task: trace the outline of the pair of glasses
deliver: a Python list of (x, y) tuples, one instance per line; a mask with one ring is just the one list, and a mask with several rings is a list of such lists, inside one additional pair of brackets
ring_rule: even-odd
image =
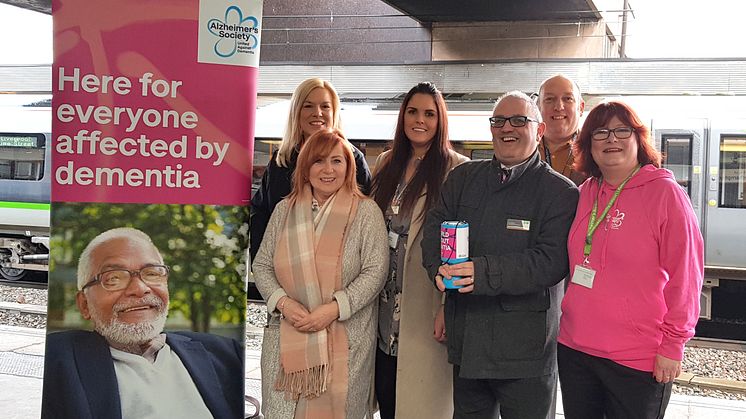
[(535, 122), (540, 122), (527, 116), (517, 115), (514, 116), (507, 117), (490, 117), (489, 119), (491, 127), (498, 128), (502, 128), (505, 124), (507, 120), (512, 127), (522, 127), (526, 125), (528, 121)]
[(598, 128), (592, 131), (591, 136), (593, 140), (598, 141), (602, 141), (608, 139), (612, 132), (617, 139), (626, 139), (630, 137), (635, 130), (630, 127), (619, 127), (612, 129), (602, 128)]
[(132, 279), (137, 275), (146, 285), (153, 286), (166, 284), (170, 270), (169, 266), (163, 265), (150, 265), (137, 270), (113, 269), (104, 271), (94, 276), (92, 280), (85, 284), (82, 288), (83, 290), (98, 283), (107, 291), (116, 291), (124, 289), (128, 287)]

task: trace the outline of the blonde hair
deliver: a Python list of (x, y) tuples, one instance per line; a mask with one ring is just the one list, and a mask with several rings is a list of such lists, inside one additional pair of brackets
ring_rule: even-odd
[(300, 113), (304, 103), (307, 98), (312, 91), (317, 88), (323, 88), (327, 90), (332, 98), (332, 124), (331, 129), (335, 129), (339, 128), (340, 122), (339, 112), (340, 108), (340, 103), (338, 95), (331, 83), (319, 78), (310, 78), (300, 83), (295, 90), (291, 98), (290, 109), (285, 131), (276, 159), (276, 163), (281, 167), (288, 167), (293, 150), (299, 150), (303, 140), (303, 134), (300, 124)]

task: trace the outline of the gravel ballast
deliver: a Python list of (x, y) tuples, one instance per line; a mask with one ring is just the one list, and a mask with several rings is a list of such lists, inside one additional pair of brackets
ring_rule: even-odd
[[(726, 379), (746, 382), (746, 352), (705, 348), (686, 347), (685, 356), (681, 370), (701, 377)], [(266, 308), (265, 304), (249, 303), (247, 307), (247, 333), (246, 348), (252, 350), (261, 350), (262, 330), (266, 323)], [(0, 285), (0, 301), (47, 306), (46, 290), (40, 289), (24, 288)], [(46, 328), (46, 316), (21, 313), (16, 311), (0, 310), (0, 324), (12, 326), (36, 328)], [(694, 386), (686, 386), (674, 384), (673, 393), (711, 397), (734, 400), (746, 400), (746, 393), (729, 392)]]

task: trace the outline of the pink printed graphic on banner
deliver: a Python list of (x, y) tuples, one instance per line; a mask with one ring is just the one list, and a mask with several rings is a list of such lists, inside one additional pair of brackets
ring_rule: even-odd
[(253, 67), (199, 63), (197, 57), (199, 9), (197, 0), (174, 3), (64, 0), (55, 2), (55, 62), (53, 68), (53, 134), (54, 160), (52, 201), (63, 202), (161, 203), (231, 205), (246, 205), (249, 199), (253, 148), (253, 111), (255, 107), (257, 69)]

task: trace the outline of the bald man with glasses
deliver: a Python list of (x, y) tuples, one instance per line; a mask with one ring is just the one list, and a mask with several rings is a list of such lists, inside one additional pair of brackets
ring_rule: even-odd
[(243, 347), (235, 340), (203, 333), (185, 332), (163, 333), (168, 311), (170, 270), (148, 235), (134, 228), (117, 228), (98, 234), (84, 250), (78, 263), (76, 304), (83, 318), (90, 320), (94, 331), (74, 330), (52, 333), (47, 336), (42, 407), (42, 419), (115, 419), (176, 417), (224, 419), (242, 418), (244, 408)]
[(561, 74), (557, 74), (543, 81), (540, 86), (537, 102), (546, 126), (546, 129), (539, 143), (538, 148), (541, 160), (546, 162), (556, 171), (569, 179), (579, 186), (588, 177), (582, 173), (575, 171), (572, 147), (580, 129), (580, 122), (585, 106), (580, 89), (576, 82)]

